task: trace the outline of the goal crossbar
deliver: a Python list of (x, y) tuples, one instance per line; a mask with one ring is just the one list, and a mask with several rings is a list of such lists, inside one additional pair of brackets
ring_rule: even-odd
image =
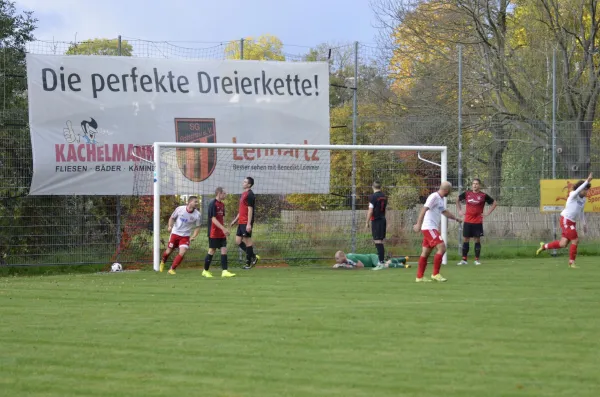
[[(204, 148), (225, 149), (287, 149), (334, 150), (357, 151), (372, 151), (376, 150), (395, 151), (439, 152), (441, 157), (440, 162), (440, 173), (441, 181), (447, 181), (447, 146), (420, 146), (398, 145), (321, 145), (299, 144), (255, 144), (233, 143), (196, 143), (174, 142), (154, 142), (153, 147), (154, 173), (153, 182), (153, 210), (153, 267), (155, 271), (159, 270), (160, 259), (161, 255), (160, 238), (160, 201), (161, 191), (159, 178), (161, 174), (161, 166), (160, 157), (162, 148), (181, 148), (200, 149)], [(443, 240), (447, 243), (448, 231), (447, 218), (443, 216), (441, 222), (441, 233)], [(443, 264), (447, 264), (447, 254), (444, 254), (443, 260)], [(447, 204), (447, 198), (443, 199)]]

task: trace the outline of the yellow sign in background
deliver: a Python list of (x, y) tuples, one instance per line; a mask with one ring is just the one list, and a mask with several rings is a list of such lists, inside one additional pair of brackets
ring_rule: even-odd
[[(563, 210), (568, 196), (572, 189), (572, 187), (579, 179), (559, 179), (554, 180), (540, 180), (540, 212), (559, 212)], [(584, 208), (584, 212), (600, 212), (600, 187), (593, 187), (588, 190), (586, 206)], [(594, 185), (594, 181), (592, 181), (592, 185)]]

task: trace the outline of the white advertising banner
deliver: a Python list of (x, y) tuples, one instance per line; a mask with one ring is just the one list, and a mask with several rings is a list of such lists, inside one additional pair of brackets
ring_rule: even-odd
[[(140, 153), (134, 146), (165, 142), (329, 144), (329, 77), (327, 63), (236, 61), (201, 61), (95, 56), (60, 56), (27, 54), (27, 71), (30, 127), (33, 153), (33, 176), (30, 195), (133, 195), (134, 174), (140, 165), (149, 166), (134, 155)], [(253, 190), (258, 193), (327, 193), (329, 189), (329, 152), (321, 151), (316, 156), (268, 156), (240, 155), (227, 158), (216, 157), (216, 163), (204, 170), (200, 164), (192, 174), (182, 166), (171, 191), (162, 190), (163, 194), (206, 193), (203, 185), (221, 185), (231, 193), (241, 193), (241, 181), (230, 177), (235, 170), (250, 170), (257, 184)], [(277, 180), (276, 184), (258, 183), (262, 180)]]

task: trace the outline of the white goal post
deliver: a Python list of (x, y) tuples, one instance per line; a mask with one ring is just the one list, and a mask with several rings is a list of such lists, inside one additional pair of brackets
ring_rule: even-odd
[[(433, 164), (440, 169), (439, 182), (447, 180), (447, 146), (405, 146), (383, 145), (330, 145), (266, 144), (210, 143), (154, 142), (153, 147), (154, 170), (152, 179), (153, 209), (153, 268), (158, 272), (161, 256), (161, 210), (160, 195), (187, 194), (212, 194), (215, 186), (219, 186), (228, 178), (233, 179), (231, 170), (240, 167), (240, 175), (255, 175), (257, 169), (263, 169), (262, 180), (270, 180), (268, 169), (275, 166), (255, 166), (261, 161), (267, 161), (267, 155), (288, 153), (289, 164), (293, 161), (309, 160), (311, 153), (323, 153), (321, 163), (324, 175), (319, 181), (328, 191), (330, 174), (330, 153), (337, 151), (351, 152), (353, 157), (360, 151), (417, 152), (419, 160)], [(210, 160), (212, 169), (207, 179), (191, 182), (186, 181), (186, 185), (178, 188), (167, 184), (166, 179), (173, 179), (176, 173), (178, 162), (181, 170), (176, 178), (180, 178), (185, 172), (182, 168), (178, 153), (187, 151), (197, 153), (195, 159), (203, 153), (212, 153)], [(303, 182), (308, 172), (298, 165), (288, 165), (292, 170), (280, 178), (288, 178), (278, 188), (267, 193), (280, 194), (305, 193), (302, 189), (309, 185), (297, 186), (295, 181)], [(440, 153), (440, 163), (422, 159), (420, 152)], [(447, 244), (448, 229), (447, 218), (442, 216), (441, 235)], [(232, 194), (237, 186), (241, 189), (241, 181), (237, 174), (235, 177), (236, 187), (228, 189)], [(223, 153), (232, 152), (232, 161), (228, 164)], [(254, 164), (254, 168), (250, 165), (232, 166), (233, 158), (240, 164)], [(352, 204), (355, 198), (355, 186), (352, 188)], [(283, 173), (281, 172), (272, 177), (275, 181)], [(446, 254), (442, 263), (447, 264)], [(258, 198), (264, 192), (258, 191)], [(215, 180), (211, 184), (207, 184), (211, 179)], [(388, 173), (396, 172), (391, 168)], [(286, 190), (292, 185), (292, 191)], [(248, 157), (249, 152), (254, 157)], [(185, 158), (183, 162), (189, 161)]]

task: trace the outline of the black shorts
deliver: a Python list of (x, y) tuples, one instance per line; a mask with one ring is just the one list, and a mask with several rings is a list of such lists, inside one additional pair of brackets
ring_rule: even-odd
[(463, 225), (463, 237), (467, 238), (471, 238), (473, 237), (478, 238), (484, 236), (483, 225), (482, 223), (466, 223), (466, 221)]
[(222, 248), (227, 246), (227, 238), (209, 238), (209, 248), (212, 249), (217, 249)]
[(384, 240), (386, 237), (386, 233), (387, 223), (385, 218), (379, 218), (381, 219), (372, 220), (371, 222), (372, 234), (373, 240)]
[(239, 224), (237, 229), (236, 236), (247, 237), (251, 237), (252, 233), (253, 232), (247, 232), (246, 229), (247, 224)]

